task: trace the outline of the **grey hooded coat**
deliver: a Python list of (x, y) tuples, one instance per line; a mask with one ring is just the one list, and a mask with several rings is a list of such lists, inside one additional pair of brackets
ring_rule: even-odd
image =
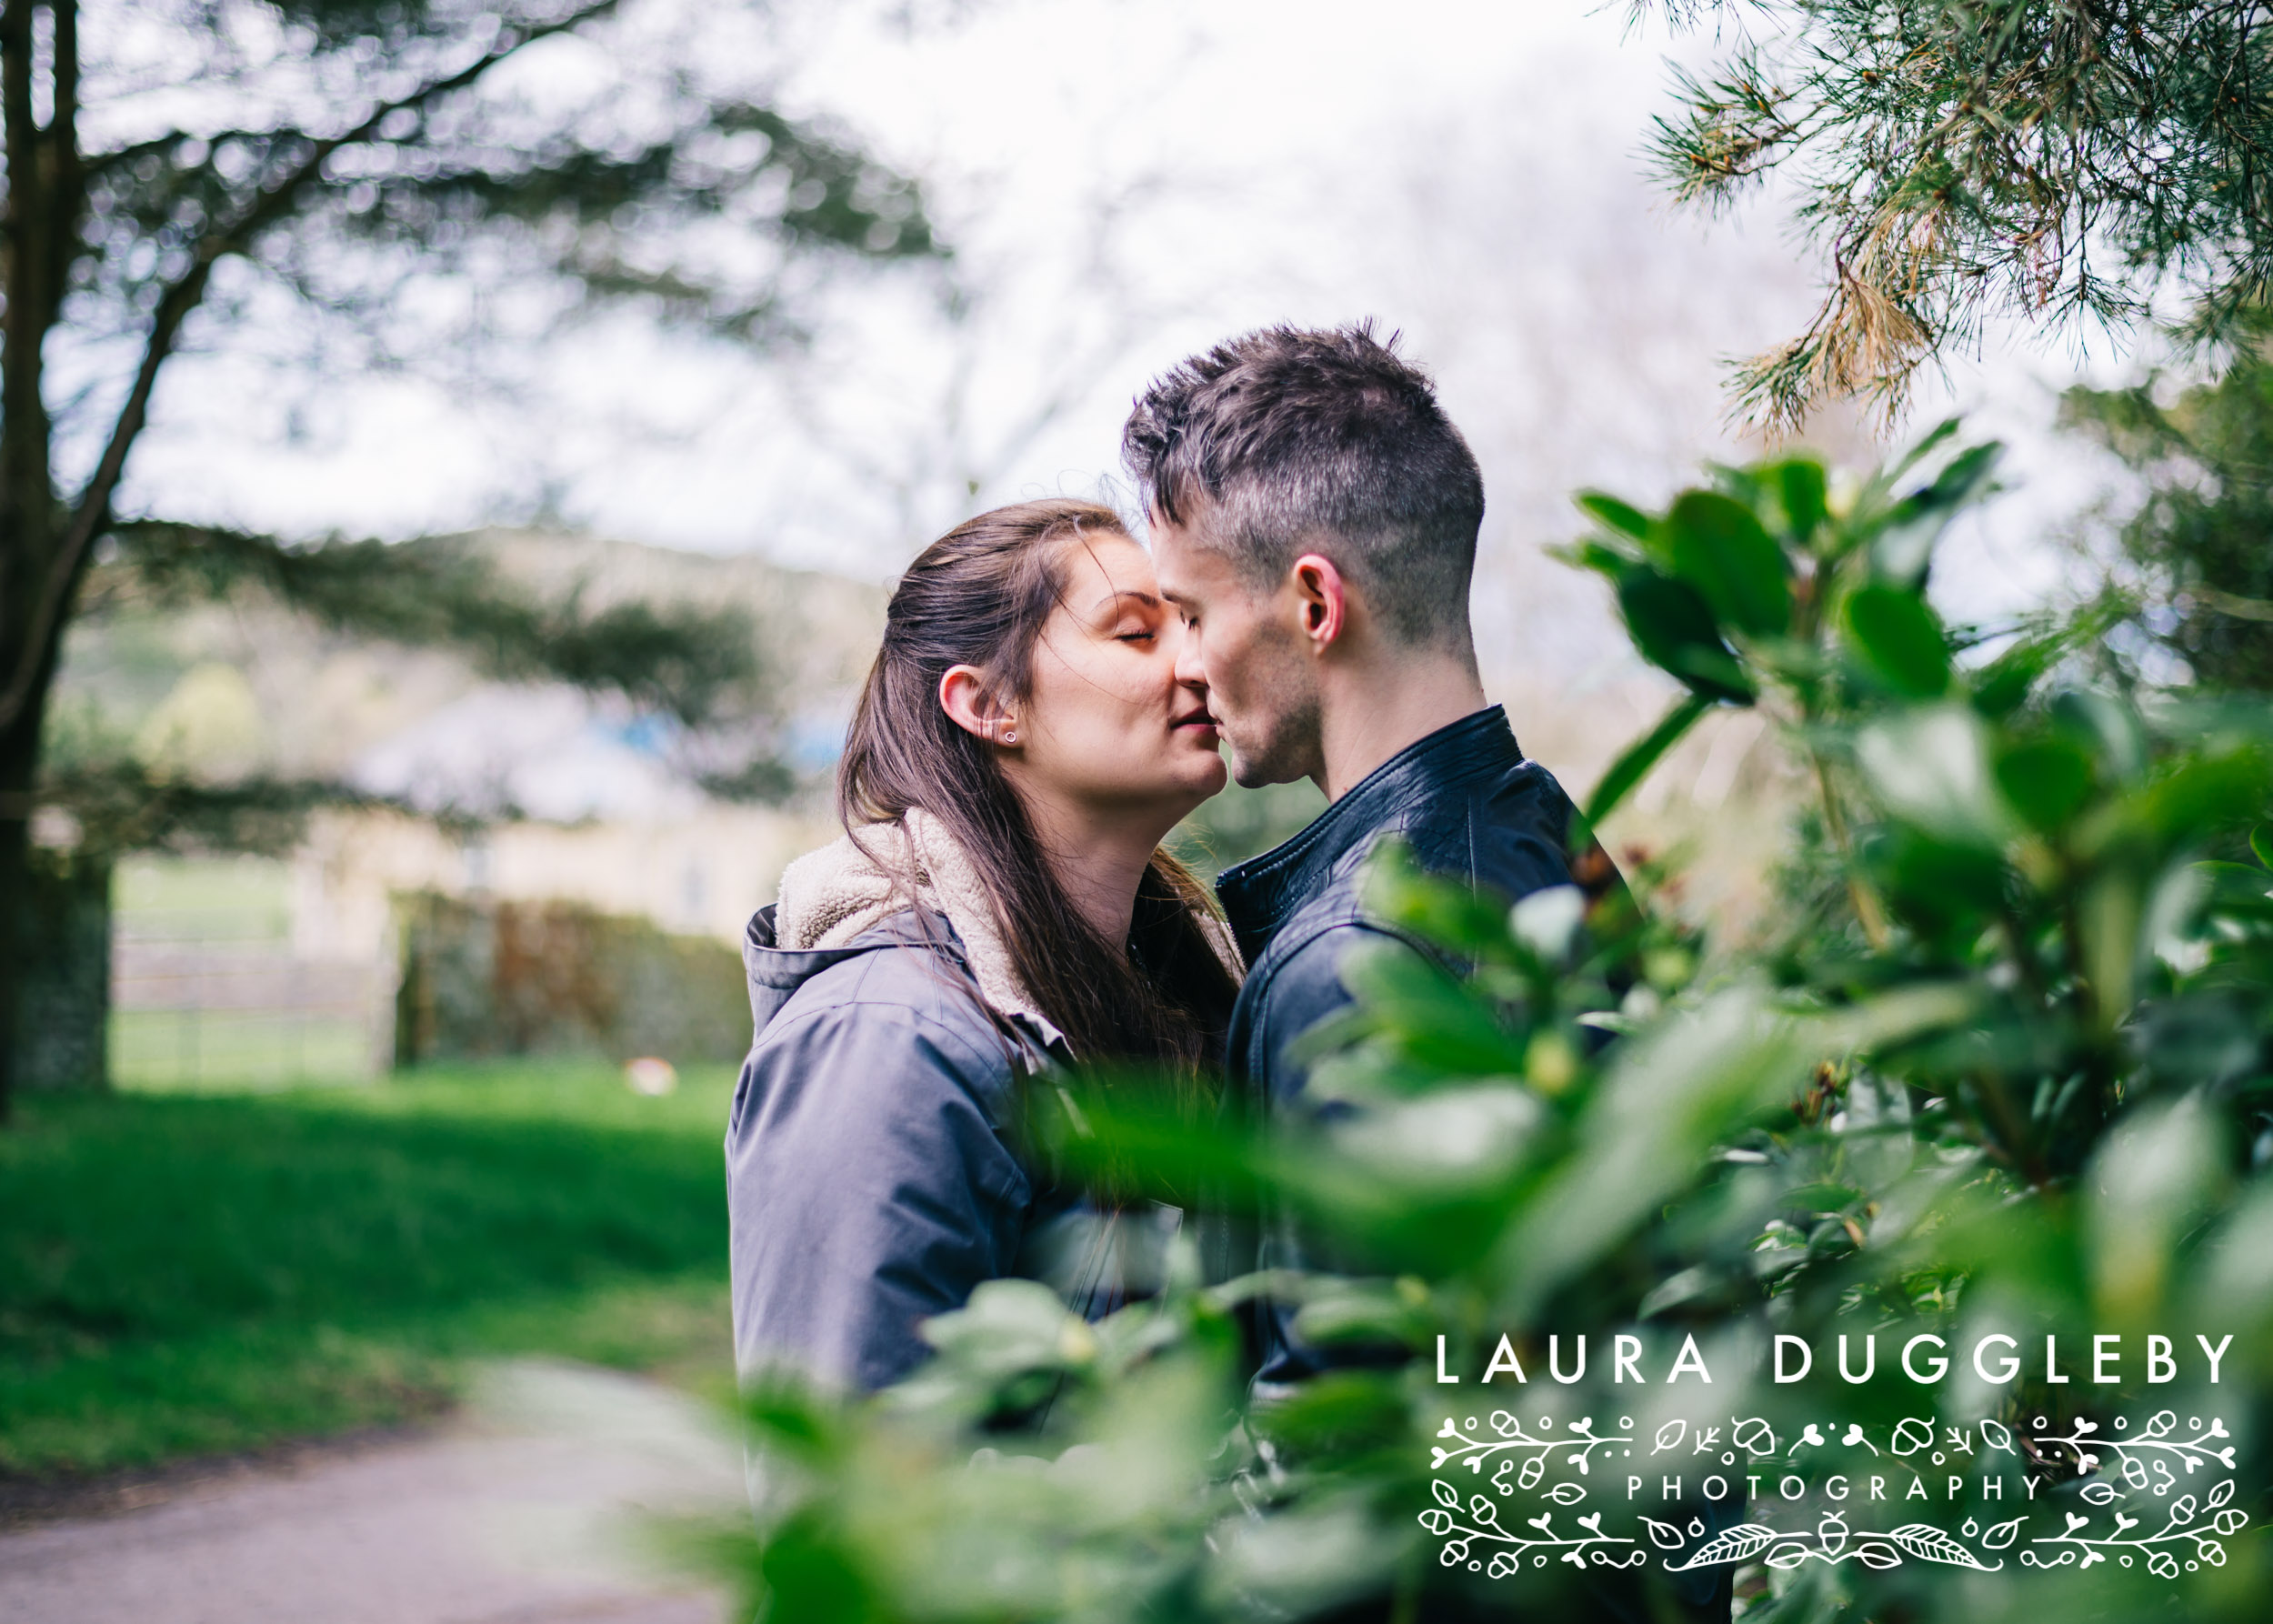
[(935, 822), (911, 813), (916, 909), (843, 841), (791, 867), (780, 903), (752, 918), (743, 946), (756, 1032), (735, 1096), (726, 1139), (736, 1353), (745, 1376), (784, 1364), (831, 1385), (872, 1390), (898, 1381), (929, 1356), (920, 1321), (962, 1306), (980, 1282), (1014, 1274), (1047, 1280), (1084, 1317), (1096, 1319), (1151, 1287), (1165, 1241), (1180, 1217), (1172, 1208), (1108, 1217), (1023, 1161), (1012, 1146), (1011, 1113), (1018, 1080), (1069, 1059), (1060, 1035), (1018, 989), (973, 877)]

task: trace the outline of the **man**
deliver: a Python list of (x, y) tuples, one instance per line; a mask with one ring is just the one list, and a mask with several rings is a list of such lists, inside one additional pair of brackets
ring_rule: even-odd
[[(1288, 1043), (1349, 999), (1338, 967), (1353, 945), (1393, 934), (1358, 907), (1357, 870), (1378, 837), (1401, 836), (1425, 868), (1515, 898), (1574, 881), (1567, 852), (1573, 807), (1550, 773), (1523, 757), (1501, 707), (1486, 703), (1475, 654), (1467, 601), (1485, 499), (1478, 465), (1422, 373), (1362, 326), (1329, 331), (1265, 330), (1233, 339), (1166, 373), (1139, 397), (1124, 434), (1124, 453), (1147, 506), (1155, 565), (1164, 594), (1190, 627), (1181, 678), (1205, 683), (1238, 783), (1249, 787), (1310, 777), (1332, 805), (1297, 837), (1222, 875), (1217, 891), (1251, 968), (1233, 1015), (1227, 1059), (1251, 1106), (1282, 1111), (1300, 1099), (1307, 1072)], [(1319, 1358), (1290, 1336), (1291, 1312), (1265, 1312), (1257, 1353), (1262, 1388), (1316, 1373)], [(1282, 1237), (1266, 1243), (1266, 1262), (1287, 1261)]]
[[(1124, 431), (1124, 454), (1147, 505), (1161, 591), (1191, 628), (1180, 677), (1206, 685), (1239, 784), (1249, 787), (1310, 777), (1330, 807), (1293, 840), (1222, 874), (1217, 891), (1251, 968), (1232, 1016), (1227, 1051), (1237, 1102), (1266, 1113), (1301, 1108), (1307, 1069), (1288, 1044), (1349, 999), (1338, 969), (1353, 946), (1397, 934), (1362, 911), (1356, 890), (1361, 862), (1381, 836), (1402, 837), (1424, 868), (1515, 898), (1575, 880), (1567, 853), (1574, 807), (1551, 774), (1523, 757), (1502, 708), (1485, 700), (1467, 605), (1484, 498), (1479, 467), (1425, 375), (1363, 325), (1327, 331), (1268, 328), (1230, 340), (1167, 371), (1140, 396)], [(1319, 1371), (1326, 1359), (1293, 1334), (1290, 1308), (1263, 1303), (1254, 1324), (1258, 1398)], [(1224, 1271), (1299, 1262), (1301, 1249), (1287, 1225), (1270, 1225), (1252, 1258), (1212, 1259)], [(1617, 1578), (1592, 1586), (1595, 1617), (1637, 1619), (1652, 1613), (1634, 1581)], [(1705, 1578), (1717, 1594), (1683, 1596), (1683, 1617), (1727, 1618), (1727, 1582)], [(1584, 864), (1594, 885), (1617, 883), (1597, 849)]]

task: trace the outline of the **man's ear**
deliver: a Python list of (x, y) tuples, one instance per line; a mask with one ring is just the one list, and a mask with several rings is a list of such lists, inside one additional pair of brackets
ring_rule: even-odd
[(939, 704), (951, 720), (969, 733), (997, 746), (1016, 746), (1019, 740), (1016, 718), (996, 698), (981, 671), (969, 665), (956, 665), (942, 676), (938, 693)]
[(1295, 560), (1289, 571), (1289, 581), (1296, 596), (1299, 617), (1299, 631), (1316, 653), (1322, 653), (1343, 635), (1348, 625), (1351, 609), (1347, 586), (1334, 562), (1317, 554), (1305, 554)]

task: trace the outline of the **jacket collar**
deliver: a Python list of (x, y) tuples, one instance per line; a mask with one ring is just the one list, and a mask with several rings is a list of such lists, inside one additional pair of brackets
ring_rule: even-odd
[(779, 903), (761, 907), (746, 924), (742, 953), (756, 1031), (760, 1034), (806, 980), (839, 962), (897, 947), (916, 948), (936, 955), (966, 977), (978, 999), (1040, 1051), (1056, 1051), (1070, 1058), (1062, 1030), (1037, 1011), (1024, 1007), (1002, 1008), (987, 997), (972, 963), (969, 950), (950, 915), (920, 903), (892, 912), (836, 947), (802, 948), (782, 945)]
[(1502, 707), (1495, 704), (1426, 736), (1382, 764), (1298, 834), (1272, 850), (1223, 871), (1217, 890), (1248, 965), (1256, 963), (1276, 932), (1294, 912), (1325, 889), (1345, 860), (1381, 832), (1417, 826), (1440, 802), (1470, 784), (1496, 777), (1524, 760)]

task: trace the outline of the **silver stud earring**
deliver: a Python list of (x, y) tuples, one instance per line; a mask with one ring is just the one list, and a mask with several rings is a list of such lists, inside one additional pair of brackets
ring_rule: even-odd
[(1017, 736), (1015, 729), (1006, 730), (1003, 736), (1003, 739), (1006, 744), (1013, 744), (1016, 742)]

